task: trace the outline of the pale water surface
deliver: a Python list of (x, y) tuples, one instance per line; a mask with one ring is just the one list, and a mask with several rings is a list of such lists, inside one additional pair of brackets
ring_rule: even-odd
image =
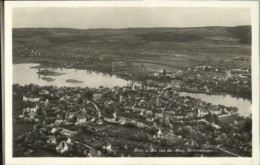
[[(23, 64), (14, 64), (13, 67), (13, 84), (18, 84), (23, 85), (32, 83), (35, 84), (43, 86), (48, 85), (52, 85), (60, 87), (64, 86), (69, 87), (85, 87), (96, 88), (100, 86), (108, 87), (110, 88), (116, 86), (128, 86), (131, 82), (126, 80), (116, 77), (118, 76), (113, 75), (105, 74), (98, 72), (90, 71), (86, 70), (68, 69), (62, 68), (64, 69), (48, 69), (48, 71), (56, 72), (60, 73), (64, 73), (64, 74), (57, 76), (44, 76), (40, 75), (37, 73), (39, 70), (35, 68), (30, 68), (32, 67), (39, 66), (39, 64), (27, 63)], [(67, 80), (73, 80), (82, 81), (82, 83), (70, 83), (65, 81)], [(43, 80), (42, 77), (54, 79), (55, 80), (49, 81)]]
[(246, 99), (239, 98), (233, 97), (230, 95), (210, 95), (202, 93), (196, 93), (180, 92), (180, 96), (189, 96), (195, 98), (200, 99), (203, 101), (214, 104), (215, 105), (219, 105), (217, 104), (223, 105), (229, 107), (237, 107), (238, 109), (238, 113), (242, 116), (248, 116), (252, 113), (251, 106), (251, 101)]

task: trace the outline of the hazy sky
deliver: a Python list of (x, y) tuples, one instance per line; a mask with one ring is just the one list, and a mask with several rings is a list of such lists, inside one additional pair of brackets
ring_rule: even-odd
[(13, 11), (13, 28), (30, 27), (55, 27), (78, 28), (84, 29), (93, 28), (116, 28), (139, 27), (190, 27), (213, 26), (226, 26), (249, 25), (251, 24), (250, 17), (250, 9), (244, 8), (201, 8), (189, 7), (183, 8), (179, 7), (153, 8), (133, 8), (127, 7), (129, 8), (15, 8)]

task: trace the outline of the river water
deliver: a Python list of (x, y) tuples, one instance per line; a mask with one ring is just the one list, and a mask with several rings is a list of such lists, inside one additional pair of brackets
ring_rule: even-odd
[(180, 92), (180, 96), (189, 96), (197, 99), (201, 99), (203, 101), (217, 105), (224, 105), (228, 107), (237, 107), (238, 109), (238, 113), (242, 116), (249, 116), (252, 112), (251, 107), (251, 103), (249, 100), (240, 98), (233, 97), (230, 95), (210, 95), (202, 93), (196, 93)]
[[(13, 84), (18, 84), (23, 85), (32, 83), (43, 86), (48, 85), (52, 85), (60, 87), (64, 86), (71, 87), (85, 87), (96, 88), (100, 86), (111, 88), (115, 86), (130, 86), (131, 82), (118, 77), (114, 75), (105, 74), (103, 73), (85, 70), (69, 69), (64, 69), (66, 68), (60, 69), (48, 69), (49, 71), (57, 73), (62, 73), (61, 75), (49, 76), (42, 76), (37, 73), (39, 70), (36, 68), (30, 68), (33, 67), (39, 66), (39, 64), (31, 63), (27, 63), (23, 64), (13, 64)], [(220, 104), (221, 105), (236, 107), (238, 108), (238, 113), (242, 116), (247, 116), (251, 114), (251, 103), (249, 100), (238, 98), (233, 97), (229, 95), (209, 95), (201, 93), (194, 93), (180, 92), (180, 96), (188, 96), (199, 99), (203, 101), (211, 103), (216, 105)], [(67, 80), (80, 81), (80, 83), (71, 83), (71, 81), (65, 81)], [(136, 83), (137, 87), (141, 84)]]
[[(61, 69), (54, 69), (48, 68), (48, 72), (49, 71), (57, 73), (62, 73), (61, 75), (51, 76), (43, 76), (37, 73), (39, 70), (36, 68), (30, 68), (33, 67), (39, 66), (39, 64), (27, 63), (24, 64), (14, 64), (13, 67), (13, 84), (18, 84), (23, 85), (32, 83), (35, 84), (43, 86), (48, 85), (52, 85), (60, 87), (64, 86), (69, 87), (85, 87), (96, 88), (100, 86), (102, 86), (110, 88), (116, 86), (128, 86), (130, 83), (130, 81), (125, 80), (118, 77), (114, 75), (105, 74), (98, 72), (90, 71), (86, 70), (68, 69), (63, 68)], [(65, 81), (67, 80), (71, 80), (80, 81), (79, 83), (71, 83), (71, 81)]]

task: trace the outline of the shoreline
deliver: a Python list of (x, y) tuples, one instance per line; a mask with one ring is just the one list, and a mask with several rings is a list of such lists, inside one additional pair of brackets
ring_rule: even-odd
[[(109, 71), (101, 69), (96, 68), (94, 69), (89, 69), (87, 66), (83, 67), (72, 65), (68, 68), (62, 66), (65, 61), (58, 60), (50, 61), (49, 59), (38, 57), (34, 58), (36, 57), (30, 58), (32, 57), (27, 58), (21, 57), (17, 57), (13, 58), (13, 64), (35, 63), (40, 64), (40, 66), (33, 67), (36, 68), (47, 68), (45, 67), (54, 68), (74, 69), (81, 70), (88, 70), (95, 71), (107, 74), (111, 74), (128, 81), (134, 81), (147, 86), (151, 87), (160, 88), (164, 88), (164, 86), (154, 85), (147, 85), (144, 79), (140, 80), (134, 76), (129, 77), (128, 75), (118, 73), (118, 72)], [(233, 97), (238, 98), (249, 100), (251, 103), (252, 101), (252, 97), (248, 96), (244, 96), (238, 95), (234, 93), (218, 92), (211, 92), (197, 91), (181, 90), (182, 89), (178, 90), (182, 92), (196, 93), (200, 93), (208, 95), (229, 95)], [(59, 64), (55, 63), (58, 62)], [(49, 61), (48, 62), (48, 63), (45, 62)], [(160, 82), (155, 82), (158, 83)]]

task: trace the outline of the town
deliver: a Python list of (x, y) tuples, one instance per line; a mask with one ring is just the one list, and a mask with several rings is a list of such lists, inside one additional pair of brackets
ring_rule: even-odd
[(45, 28), (13, 28), (13, 123), (13, 157), (20, 157), (252, 157), (252, 109), (251, 30), (251, 25), (241, 26), (227, 27), (221, 26), (176, 28), (164, 27), (152, 28), (95, 29)]
[(235, 107), (226, 107), (222, 105), (215, 105), (187, 96), (180, 96), (177, 90), (171, 87), (165, 88), (138, 88), (122, 87), (106, 88), (102, 86), (95, 88), (40, 86), (31, 84), (23, 86), (16, 84), (13, 87), (14, 124), (19, 125), (21, 130), (17, 130), (14, 126), (14, 133), (21, 131), (25, 123), (27, 128), (29, 123), (31, 129), (27, 132), (22, 133), (14, 138), (14, 155), (19, 156), (38, 156), (45, 154), (52, 156), (83, 156), (96, 157), (100, 156), (119, 157), (176, 156), (251, 156), (252, 152), (251, 133), (252, 118), (239, 116)]

